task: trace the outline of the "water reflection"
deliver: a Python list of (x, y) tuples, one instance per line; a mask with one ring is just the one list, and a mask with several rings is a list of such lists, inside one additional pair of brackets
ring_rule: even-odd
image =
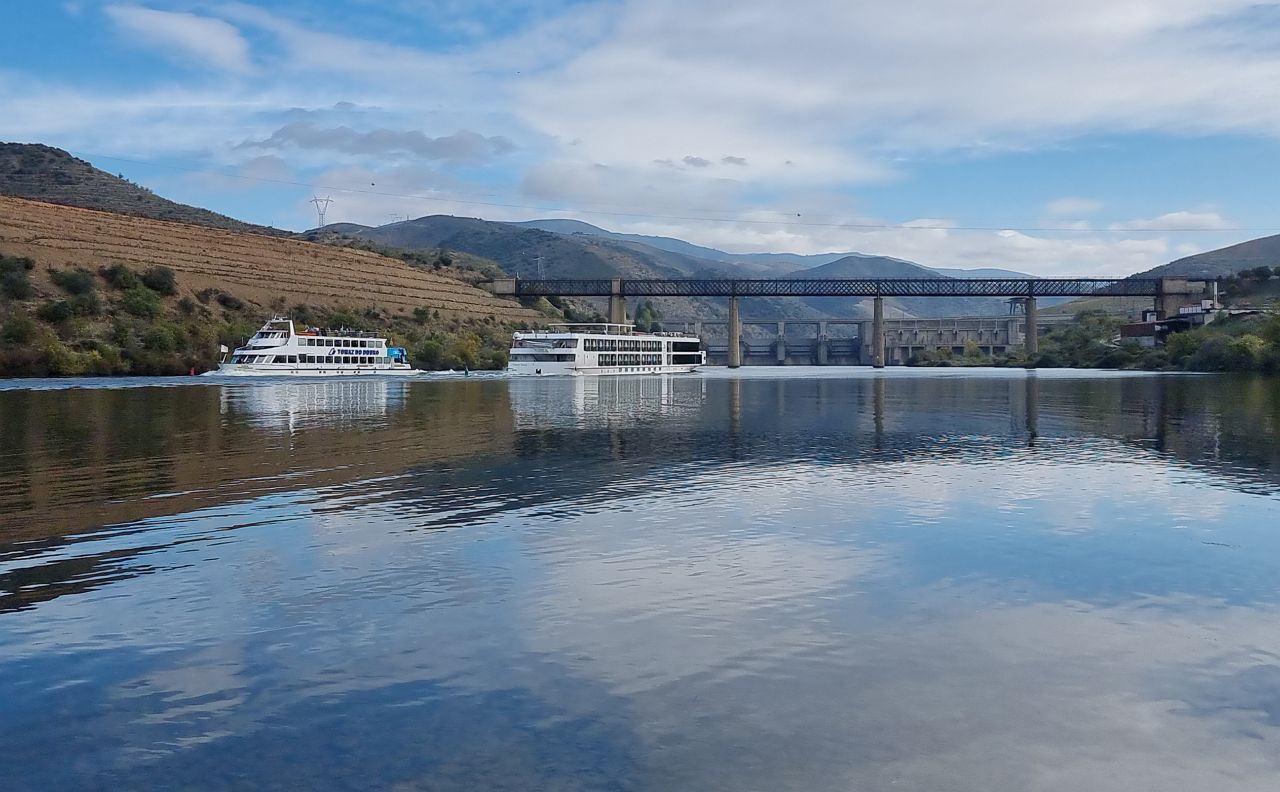
[(251, 387), (224, 387), (219, 389), (221, 414), (235, 417), (243, 414), (247, 425), (273, 428), (283, 428), (291, 433), (313, 426), (341, 427), (364, 426), (371, 428), (385, 426), (390, 411), (404, 409), (410, 385), (401, 379), (369, 378), (337, 381), (293, 381), (287, 380), (257, 384)]
[(0, 691), (0, 777), (20, 779), (16, 788), (301, 787), (652, 789), (1272, 789), (1280, 785), (1280, 591), (1274, 571), (1280, 555), (1280, 405), (1274, 381), (1203, 377), (1087, 376), (1041, 373), (912, 373), (620, 379), (427, 382), (348, 394), (225, 386), (0, 396), (0, 440)]

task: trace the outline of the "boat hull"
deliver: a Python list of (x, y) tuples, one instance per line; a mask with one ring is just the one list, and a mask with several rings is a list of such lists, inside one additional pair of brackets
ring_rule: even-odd
[(606, 367), (578, 366), (572, 362), (511, 362), (507, 369), (508, 374), (515, 376), (605, 376), (671, 374), (687, 374), (696, 372), (698, 365), (694, 364)]
[(389, 376), (411, 376), (423, 373), (419, 370), (411, 368), (336, 366), (319, 369), (286, 364), (221, 364), (217, 369), (206, 372), (201, 376), (258, 377), (283, 377), (338, 378)]

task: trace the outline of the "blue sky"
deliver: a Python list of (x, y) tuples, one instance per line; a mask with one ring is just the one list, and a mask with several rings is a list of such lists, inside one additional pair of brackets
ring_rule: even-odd
[(619, 231), (670, 235), (734, 251), (857, 251), (898, 256), (935, 266), (1002, 266), (1045, 275), (1131, 272), (1198, 251), (1280, 231), (1275, 187), (1280, 179), (1280, 3), (1233, 0), (1080, 0), (1071, 4), (1030, 4), (1022, 0), (918, 0), (912, 3), (777, 0), (360, 0), (243, 2), (71, 0), (15, 4), (0, 37), (0, 139), (55, 144), (170, 197), (257, 222), (298, 229), (314, 226), (313, 192), (334, 197), (328, 220), (375, 224), (437, 212), (500, 219), (574, 217)]

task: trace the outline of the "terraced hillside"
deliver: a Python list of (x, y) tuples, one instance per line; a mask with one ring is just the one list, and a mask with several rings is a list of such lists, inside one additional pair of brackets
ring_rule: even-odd
[(37, 263), (31, 278), (37, 289), (47, 294), (57, 293), (48, 280), (51, 269), (97, 268), (118, 263), (140, 270), (153, 266), (171, 267), (177, 277), (178, 297), (214, 290), (224, 292), (269, 311), (299, 304), (357, 309), (378, 308), (390, 313), (411, 313), (417, 308), (430, 308), (443, 317), (536, 323), (546, 320), (542, 315), (444, 275), (411, 267), (402, 261), (359, 250), (157, 220), (0, 196), (0, 254), (29, 257)]
[(288, 231), (248, 223), (201, 208), (171, 201), (119, 176), (105, 172), (63, 150), (45, 145), (0, 142), (0, 194), (46, 202), (225, 229), (289, 237)]

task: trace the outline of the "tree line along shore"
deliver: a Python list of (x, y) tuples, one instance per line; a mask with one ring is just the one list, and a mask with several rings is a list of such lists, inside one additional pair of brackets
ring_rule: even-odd
[[(263, 324), (263, 309), (223, 290), (207, 289), (179, 298), (176, 273), (163, 265), (137, 269), (120, 263), (94, 268), (78, 267), (52, 271), (49, 277), (59, 294), (40, 297), (31, 281), (32, 259), (0, 255), (0, 377), (174, 375), (211, 370), (217, 367), (220, 344), (232, 348), (242, 344)], [(386, 334), (396, 345), (405, 346), (415, 367), (428, 370), (505, 368), (512, 331), (529, 329), (529, 323), (503, 321), (493, 317), (461, 318), (423, 307), (402, 315), (378, 308), (348, 309), (292, 304), (281, 301), (270, 309), (289, 316), (299, 323), (375, 331)], [(585, 320), (595, 317), (563, 302), (559, 308), (544, 299), (527, 303), (551, 320)]]
[[(122, 264), (54, 270), (49, 277), (60, 294), (39, 299), (29, 277), (34, 265), (27, 257), (0, 256), (0, 377), (173, 375), (216, 368), (221, 344), (233, 349), (255, 332), (263, 320), (261, 309), (225, 291), (209, 289), (179, 298), (175, 272), (164, 266), (133, 268)], [(907, 364), (915, 366), (1020, 366), (1157, 370), (1280, 372), (1280, 315), (1255, 315), (1222, 320), (1170, 336), (1162, 347), (1146, 348), (1116, 341), (1121, 319), (1095, 310), (1078, 314), (1076, 323), (1053, 329), (1042, 336), (1039, 353), (1032, 361), (1019, 351), (989, 357), (974, 343), (957, 355), (949, 348), (920, 351)], [(379, 331), (407, 349), (414, 366), (425, 370), (504, 369), (512, 331), (530, 329), (527, 323), (504, 322), (492, 317), (448, 318), (426, 307), (403, 315), (371, 308), (357, 310), (282, 303), (272, 307), (300, 323)], [(603, 321), (594, 311), (568, 301), (540, 298), (522, 302), (553, 321)], [(1240, 294), (1267, 292), (1267, 284), (1280, 285), (1280, 272), (1252, 268), (1223, 281), (1224, 288)], [(661, 316), (651, 303), (639, 305), (636, 324), (643, 329), (660, 329)]]

